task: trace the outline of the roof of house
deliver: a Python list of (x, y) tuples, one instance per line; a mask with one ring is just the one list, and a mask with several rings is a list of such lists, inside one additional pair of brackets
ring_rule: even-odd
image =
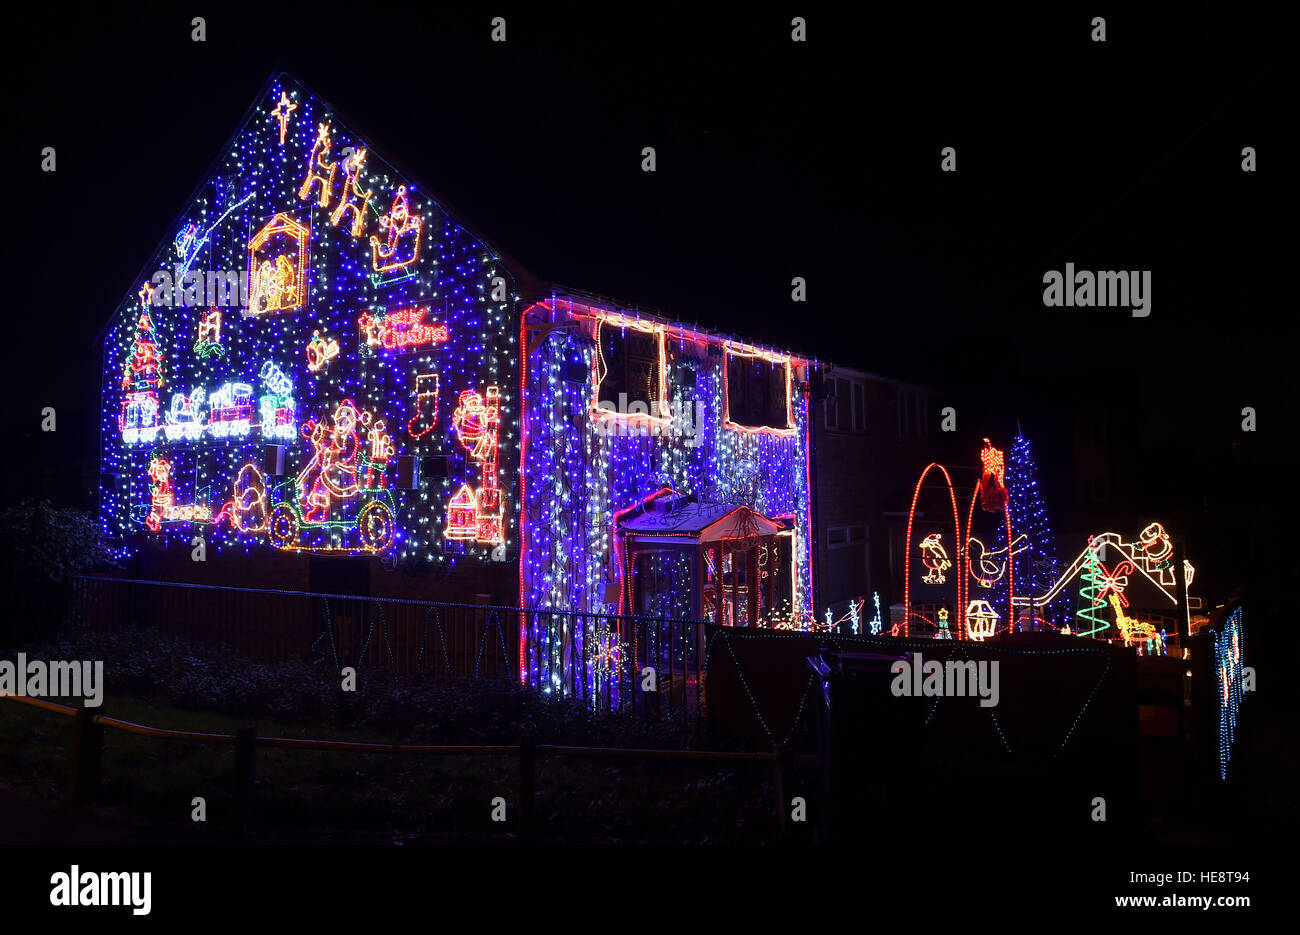
[[(461, 228), (469, 233), (496, 257), (516, 279), (516, 290), (525, 298), (539, 293), (541, 281), (516, 259), (498, 247), (475, 227), (437, 191), (423, 184), (419, 177), (405, 169), (399, 162), (378, 153), (371, 146), (368, 135), (354, 130), (350, 121), (343, 120), (330, 103), (287, 72), (277, 71), (270, 75), (230, 134), (220, 147), (166, 230), (174, 232), (189, 214), (191, 206), (202, 193), (227, 153), (250, 123), (259, 116), (258, 107), (265, 99), (268, 91), (278, 84), (294, 85), (304, 94), (318, 101), (333, 117), (338, 127), (365, 146), (371, 163), (386, 163), (395, 175), (408, 182), (428, 200), (436, 205)], [(124, 303), (129, 303), (136, 297), (140, 282), (147, 281), (154, 271), (153, 260), (171, 241), (170, 235), (166, 235), (149, 254), (140, 270), (132, 280), (121, 302), (110, 312), (96, 336), (96, 344), (101, 343), (116, 319)]]
[[(287, 72), (278, 71), (271, 74), (199, 179), (167, 230), (175, 231), (188, 215), (192, 204), (198, 198), (230, 148), (252, 120), (260, 116), (258, 108), (264, 101), (268, 91), (278, 83), (296, 85), (302, 93), (316, 99), (334, 118), (338, 127), (366, 146), (372, 164), (380, 161), (440, 208), (461, 227), (487, 248), (515, 278), (515, 288), (525, 306), (549, 295), (571, 297), (580, 301), (604, 303), (671, 325), (676, 321), (669, 315), (655, 309), (646, 309), (540, 278), (466, 220), (466, 216), (438, 192), (424, 184), (415, 173), (407, 171), (401, 163), (376, 152), (370, 144), (370, 135), (352, 129), (355, 124), (342, 119), (330, 103)], [(165, 250), (171, 238), (166, 236), (149, 254), (140, 270), (131, 281), (122, 301), (110, 312), (95, 338), (96, 344), (101, 343), (126, 302), (130, 303), (136, 295), (140, 282), (147, 281), (153, 273), (153, 258)], [(740, 337), (696, 323), (692, 328), (702, 336), (721, 341), (742, 342)], [(802, 360), (814, 361), (816, 356), (786, 349), (780, 352)]]

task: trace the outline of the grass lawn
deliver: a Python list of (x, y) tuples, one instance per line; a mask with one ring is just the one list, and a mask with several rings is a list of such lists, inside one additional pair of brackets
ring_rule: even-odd
[[(660, 727), (595, 714), (500, 683), (463, 682), (433, 686), (375, 687), (324, 711), (316, 701), (335, 683), (290, 667), (278, 672), (258, 666), (260, 682), (247, 685), (249, 669), (225, 656), (216, 670), (206, 649), (172, 644), (143, 653), (136, 638), (129, 666), (121, 661), (122, 645), (77, 639), (74, 643), (28, 648), (28, 658), (105, 658), (107, 688), (101, 713), (153, 727), (226, 734), (251, 724), (260, 735), (378, 743), (513, 744), (526, 732), (539, 743), (603, 746), (674, 746)], [(509, 755), (410, 755), (258, 748), (251, 839), (390, 840), (512, 840), (518, 797), (518, 759)], [(757, 843), (777, 840), (773, 773), (769, 766), (597, 760), (538, 756), (536, 808), (539, 840), (583, 842), (702, 842)], [(90, 815), (147, 826), (199, 842), (221, 839), (232, 812), (234, 746), (145, 737), (110, 729), (105, 732), (102, 795)], [(66, 779), (71, 718), (10, 701), (0, 702), (0, 785), (7, 796), (49, 805), (58, 801)], [(312, 695), (302, 718), (291, 717), (296, 691)], [(194, 797), (206, 799), (207, 822), (191, 821)], [(506, 800), (508, 823), (491, 821), (496, 796)], [(212, 699), (217, 711), (196, 707), (196, 697)], [(282, 698), (271, 688), (277, 677), (286, 687)], [(231, 672), (231, 684), (223, 687), (222, 671)]]

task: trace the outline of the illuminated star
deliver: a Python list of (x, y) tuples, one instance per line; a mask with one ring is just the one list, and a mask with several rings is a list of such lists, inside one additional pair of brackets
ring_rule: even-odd
[(151, 283), (145, 282), (137, 295), (141, 301), (142, 307), (148, 307), (152, 302), (152, 297), (158, 288)]
[(283, 146), (287, 123), (292, 112), (296, 109), (297, 105), (287, 97), (287, 93), (282, 90), (281, 97), (275, 108), (272, 110), (270, 115), (279, 119), (280, 125), (280, 145)]

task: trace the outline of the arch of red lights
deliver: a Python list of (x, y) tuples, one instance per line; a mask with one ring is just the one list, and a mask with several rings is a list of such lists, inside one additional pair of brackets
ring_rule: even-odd
[(957, 552), (954, 564), (958, 574), (956, 619), (959, 639), (965, 639), (966, 578), (968, 571), (966, 563), (966, 543), (962, 536), (955, 489), (947, 469), (942, 465), (932, 461), (922, 472), (917, 482), (908, 515), (907, 536), (905, 542), (904, 604), (903, 636), (909, 635), (911, 613), (910, 590), (910, 560), (915, 509), (922, 487), (929, 472), (936, 468), (942, 473), (948, 491), (953, 513), (953, 540)]

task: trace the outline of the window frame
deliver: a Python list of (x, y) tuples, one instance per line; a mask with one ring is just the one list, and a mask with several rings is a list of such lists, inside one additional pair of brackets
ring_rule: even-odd
[[(724, 429), (736, 431), (783, 436), (792, 436), (798, 431), (793, 408), (793, 397), (794, 391), (793, 380), (794, 362), (791, 357), (757, 350), (749, 351), (736, 348), (729, 344), (723, 346), (722, 374), (723, 380)], [(730, 409), (730, 385), (729, 372), (732, 357), (752, 358), (760, 358), (776, 366), (785, 367), (785, 406), (786, 425), (781, 427), (767, 425), (753, 426), (736, 422), (732, 419)]]
[[(827, 388), (824, 404), (823, 426), (826, 430), (848, 434), (866, 434), (868, 430), (868, 379), (851, 376), (835, 376), (829, 373), (824, 379), (824, 384)], [(837, 391), (840, 384), (845, 384), (847, 391), (842, 397)]]
[[(593, 420), (616, 420), (624, 422), (638, 422), (643, 421), (667, 425), (672, 421), (671, 413), (664, 414), (662, 408), (669, 405), (668, 395), (666, 326), (653, 322), (649, 322), (612, 312), (605, 312), (595, 316), (594, 336), (595, 352), (592, 356), (591, 397), (589, 411)], [(645, 333), (654, 335), (658, 358), (658, 380), (661, 414), (621, 412), (601, 407), (602, 397), (601, 385), (610, 371), (606, 364), (604, 376), (599, 372), (604, 361), (601, 346), (601, 331), (605, 326), (623, 329), (629, 328)]]
[[(829, 525), (826, 530), (826, 546), (828, 550), (867, 547), (869, 538), (867, 524)], [(842, 534), (843, 538), (835, 542), (832, 537), (837, 533)]]

